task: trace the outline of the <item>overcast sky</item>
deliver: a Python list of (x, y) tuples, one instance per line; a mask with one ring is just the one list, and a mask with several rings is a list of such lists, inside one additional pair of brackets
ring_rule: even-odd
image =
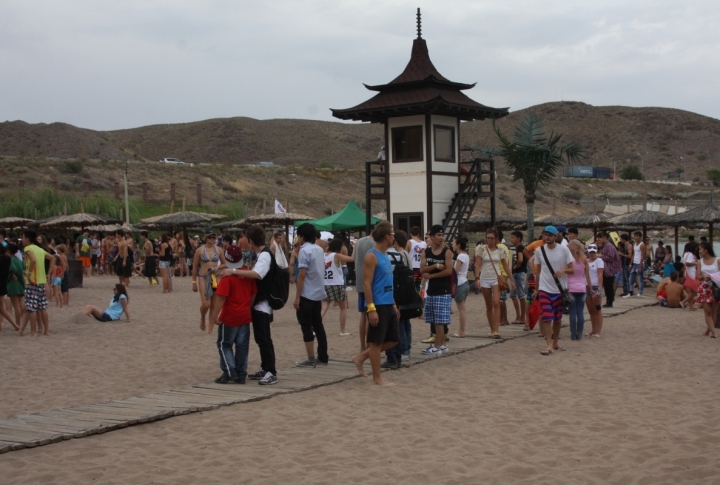
[(162, 123), (187, 122), (222, 117), (333, 119), (328, 108), (350, 108), (374, 95), (361, 85), (388, 83), (405, 68), (416, 33), (415, 10), (420, 6), (423, 16), (423, 37), (427, 40), (431, 58), (441, 74), (453, 81), (478, 84), (466, 94), (482, 104), (516, 110), (537, 104), (564, 99), (599, 105), (655, 106), (678, 108), (720, 119), (720, 0), (653, 1), (633, 0), (486, 0), (403, 1), (399, 0), (252, 0), (120, 0), (0, 0), (0, 121), (20, 119), (31, 123), (60, 121), (91, 129), (108, 130)]

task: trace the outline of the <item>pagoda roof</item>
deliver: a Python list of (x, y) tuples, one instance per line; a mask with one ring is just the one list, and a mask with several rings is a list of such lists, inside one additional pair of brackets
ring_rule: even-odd
[(427, 44), (418, 31), (418, 38), (413, 41), (411, 58), (403, 72), (389, 83), (382, 85), (364, 85), (368, 90), (380, 92), (363, 103), (349, 109), (331, 109), (333, 116), (340, 119), (375, 122), (384, 122), (387, 118), (423, 114), (436, 114), (454, 117), (464, 120), (496, 119), (509, 115), (508, 108), (493, 108), (478, 103), (460, 91), (472, 88), (476, 85), (453, 82), (441, 75), (430, 60)]

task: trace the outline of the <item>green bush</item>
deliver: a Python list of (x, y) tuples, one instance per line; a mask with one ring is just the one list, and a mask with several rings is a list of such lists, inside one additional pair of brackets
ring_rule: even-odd
[(707, 175), (709, 180), (716, 186), (720, 185), (720, 170), (713, 168), (708, 170), (707, 171)]
[(697, 155), (697, 159), (701, 161), (703, 161), (707, 159), (708, 158), (706, 154), (703, 152), (701, 152)]
[(643, 177), (642, 173), (638, 167), (634, 165), (627, 165), (621, 169), (620, 174), (620, 178), (627, 180), (643, 180)]
[(83, 163), (79, 160), (75, 160), (73, 161), (68, 161), (64, 162), (60, 165), (59, 170), (64, 173), (78, 174), (82, 172), (83, 168)]

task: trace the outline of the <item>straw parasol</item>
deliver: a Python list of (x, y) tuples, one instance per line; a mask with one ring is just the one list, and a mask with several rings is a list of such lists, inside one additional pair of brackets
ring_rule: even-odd
[(119, 224), (123, 222), (118, 219), (105, 216), (81, 212), (79, 213), (65, 216), (61, 216), (40, 224), (41, 228), (55, 228), (75, 226), (86, 227), (90, 225), (103, 224)]
[(206, 225), (212, 221), (225, 219), (227, 216), (216, 214), (194, 212), (192, 211), (183, 211), (175, 213), (161, 215), (143, 219), (141, 221), (140, 227), (157, 228), (187, 228), (191, 226)]
[(607, 221), (614, 215), (603, 212), (594, 212), (594, 211), (577, 215), (567, 218), (565, 222), (567, 226), (581, 228), (595, 228), (607, 225)]
[(494, 226), (491, 226), (491, 220), (490, 216), (485, 215), (481, 216), (471, 217), (465, 225), (463, 229), (467, 232), (479, 232), (487, 229), (491, 227), (495, 227), (502, 230), (508, 230), (513, 229), (526, 223), (526, 218), (513, 216), (496, 216)]
[(284, 212), (286, 213), (264, 214), (248, 217), (244, 220), (249, 224), (260, 224), (265, 223), (282, 225), (285, 224), (291, 224), (297, 221), (312, 220), (314, 217), (303, 214)]
[(212, 225), (217, 228), (225, 230), (228, 229), (235, 230), (247, 228), (248, 224), (245, 218), (241, 219), (237, 219), (232, 221), (227, 221)]
[(610, 226), (614, 226), (619, 228), (631, 230), (640, 227), (642, 228), (642, 241), (646, 241), (647, 231), (648, 227), (656, 229), (661, 229), (669, 225), (669, 217), (664, 213), (656, 211), (652, 211), (642, 210), (620, 215), (613, 217), (607, 221)]
[(31, 219), (16, 217), (8, 217), (0, 219), (0, 227), (12, 228), (25, 226), (30, 223), (34, 221)]
[(137, 228), (132, 225), (128, 225), (127, 223), (123, 223), (122, 225), (118, 224), (107, 224), (93, 225), (86, 228), (91, 231), (104, 232), (112, 232), (123, 229), (126, 232), (139, 232)]
[(711, 201), (711, 205), (699, 206), (677, 214), (668, 217), (668, 225), (675, 226), (675, 247), (677, 255), (678, 235), (678, 227), (700, 224), (707, 224), (709, 228), (709, 241), (712, 245), (713, 239), (713, 224), (720, 222), (720, 209), (716, 208)]
[(547, 226), (548, 225), (555, 226), (564, 225), (567, 218), (566, 217), (557, 215), (553, 213), (542, 217), (536, 218), (534, 222), (538, 225), (543, 225)]

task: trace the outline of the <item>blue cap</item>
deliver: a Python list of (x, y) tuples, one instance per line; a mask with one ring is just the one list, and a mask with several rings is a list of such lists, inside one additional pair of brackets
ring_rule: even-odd
[(549, 233), (556, 236), (558, 235), (558, 231), (555, 226), (549, 225), (543, 229), (544, 234), (545, 233)]
[(558, 225), (557, 227), (556, 225), (556, 230), (565, 234), (569, 233), (568, 232), (566, 227), (562, 225)]

